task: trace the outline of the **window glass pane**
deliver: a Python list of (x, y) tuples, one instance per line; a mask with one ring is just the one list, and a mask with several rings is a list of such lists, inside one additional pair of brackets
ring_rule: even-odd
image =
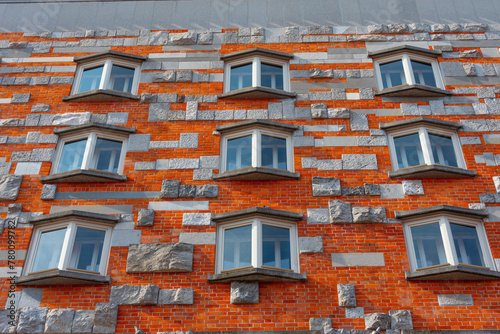
[(280, 138), (270, 137), (272, 136), (261, 135), (261, 162), (262, 166), (267, 167), (276, 168), (285, 170), (287, 169), (286, 148), (286, 139)]
[(113, 141), (104, 139), (98, 138), (96, 144), (92, 165), (94, 169), (111, 172), (118, 173), (118, 168), (122, 146), (122, 142)]
[(62, 229), (44, 232), (41, 233), (41, 235), (34, 261), (32, 271), (33, 272), (54, 268), (57, 268), (60, 260), (63, 244), (66, 232), (66, 228), (62, 228)]
[(247, 266), (251, 266), (251, 255), (252, 251), (251, 238), (252, 226), (250, 225), (224, 230), (224, 243), (223, 266), (223, 270), (225, 270)]
[(472, 226), (467, 226), (456, 224), (450, 223), (450, 227), (452, 232), (454, 243), (459, 263), (481, 266), (485, 266), (485, 265), (482, 253), (476, 228)]
[(445, 165), (458, 167), (457, 159), (455, 153), (451, 137), (442, 136), (429, 133), (429, 138), (431, 145), (434, 159), (435, 163)]
[(252, 86), (252, 63), (243, 65), (231, 67), (230, 82), (230, 90), (234, 90)]
[(84, 69), (82, 75), (79, 87), (78, 93), (87, 91), (99, 88), (102, 75), (103, 69), (104, 66), (100, 66), (94, 68)]
[(261, 64), (261, 86), (273, 88), (283, 90), (283, 66), (265, 64)]
[(268, 266), (286, 269), (291, 269), (290, 248), (290, 229), (266, 225), (262, 225), (262, 257), (263, 255), (262, 264)]
[(413, 70), (414, 77), (417, 84), (427, 85), (430, 86), (437, 87), (436, 81), (434, 75), (433, 69), (431, 64), (428, 64), (411, 60), (411, 63)]
[(95, 230), (81, 227), (78, 227), (77, 230), (70, 260), (70, 268), (92, 271), (99, 271), (101, 260), (102, 250), (106, 232), (104, 231)]
[(76, 169), (81, 169), (86, 146), (87, 144), (87, 139), (82, 140), (66, 143), (65, 143), (63, 148), (60, 161), (58, 166), (57, 173), (63, 172)]
[(398, 60), (398, 61), (382, 64), (379, 65), (380, 70), (383, 84), (383, 88), (388, 88), (405, 84), (407, 83), (406, 80), (402, 60)]
[(108, 89), (126, 92), (131, 93), (132, 89), (133, 81), (135, 70), (130, 68), (114, 65), (113, 64), (111, 71), (109, 83), (108, 85)]
[(412, 236), (417, 265), (418, 268), (426, 267), (441, 264), (447, 263), (440, 228), (438, 223), (424, 225), (413, 227), (411, 229)]
[(418, 133), (408, 135), (394, 138), (394, 142), (398, 163), (398, 168), (405, 168), (424, 164), (425, 163), (422, 152), (422, 148), (420, 140)]
[(247, 136), (228, 140), (227, 145), (227, 157), (226, 170), (230, 170), (252, 166), (252, 135)]

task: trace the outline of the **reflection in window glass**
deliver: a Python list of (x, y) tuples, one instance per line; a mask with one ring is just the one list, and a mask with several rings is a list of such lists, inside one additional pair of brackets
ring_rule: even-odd
[(459, 263), (481, 266), (485, 266), (485, 263), (482, 254), (478, 236), (476, 228), (472, 226), (467, 226), (456, 224), (450, 223), (454, 243)]
[(66, 232), (66, 228), (57, 230), (49, 231), (41, 233), (41, 235), (32, 269), (31, 271), (34, 272), (48, 269), (57, 268), (59, 264), (64, 240)]
[(231, 139), (227, 141), (227, 159), (226, 170), (230, 170), (252, 166), (252, 135), (239, 138)]
[(70, 266), (71, 268), (98, 272), (99, 271), (103, 246), (106, 232), (80, 227), (78, 227), (76, 234), (70, 261)]
[(451, 166), (458, 167), (458, 164), (453, 145), (453, 140), (449, 137), (432, 134), (429, 133), (429, 138), (431, 145), (434, 159), (435, 163), (445, 165)]
[(417, 268), (421, 268), (431, 266), (447, 263), (439, 223), (430, 224), (412, 227), (411, 231), (416, 259), (417, 264)]
[(398, 168), (404, 168), (421, 165), (425, 163), (422, 151), (422, 147), (418, 133), (408, 135), (394, 138), (394, 142), (398, 163)]
[(111, 172), (118, 173), (118, 168), (122, 146), (122, 142), (113, 141), (99, 138), (98, 137), (94, 152), (93, 164), (93, 168), (98, 170)]
[(261, 86), (283, 90), (283, 67), (281, 66), (265, 64), (261, 64)]
[(63, 149), (58, 167), (57, 173), (63, 172), (76, 169), (80, 169), (82, 166), (83, 158), (85, 150), (87, 143), (87, 138), (82, 140), (76, 141), (68, 143), (65, 143)]
[(285, 170), (287, 169), (286, 154), (286, 139), (271, 137), (272, 136), (261, 135), (261, 165), (265, 167), (276, 168)]
[(290, 248), (290, 233), (289, 229), (274, 226), (262, 225), (262, 264), (266, 266), (287, 269), (291, 269)]
[(404, 71), (402, 59), (397, 61), (378, 65), (380, 69), (383, 84), (383, 88), (388, 88), (405, 84), (407, 84)]
[(230, 82), (230, 90), (234, 90), (252, 86), (252, 63), (243, 65), (231, 67)]
[(84, 70), (83, 71), (79, 87), (78, 93), (87, 91), (99, 88), (103, 70), (104, 66), (98, 66), (100, 67), (86, 69)]
[(126, 92), (131, 93), (132, 89), (133, 81), (135, 70), (130, 68), (114, 65), (112, 65), (111, 73), (108, 86), (108, 89)]
[(433, 69), (431, 64), (428, 64), (411, 60), (411, 63), (415, 80), (416, 83), (419, 84), (430, 86), (437, 87), (436, 81), (434, 75)]
[(223, 270), (227, 270), (252, 265), (251, 261), (252, 247), (251, 243), (252, 233), (252, 226), (250, 225), (224, 230), (224, 243), (223, 266)]

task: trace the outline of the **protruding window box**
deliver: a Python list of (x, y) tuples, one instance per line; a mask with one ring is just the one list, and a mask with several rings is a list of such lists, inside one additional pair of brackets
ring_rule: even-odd
[(406, 272), (406, 280), (487, 280), (500, 278), (500, 274), (496, 269), (493, 261), (482, 220), (489, 215), (485, 211), (442, 205), (407, 211), (395, 211), (395, 217), (403, 220), (406, 244), (410, 262), (411, 272)]
[(146, 57), (114, 51), (107, 51), (74, 58), (74, 62), (78, 64), (75, 81), (72, 88), (71, 95), (63, 97), (63, 101), (76, 101), (80, 102), (93, 101), (117, 101), (140, 100), (140, 96), (137, 95), (137, 91), (140, 73), (141, 64), (147, 59)]
[(300, 174), (294, 172), (292, 133), (299, 128), (297, 126), (278, 122), (263, 120), (248, 120), (240, 122), (216, 127), (217, 131), (221, 134), (221, 166), (219, 175), (215, 175), (213, 179), (236, 180), (269, 180), (292, 179), (300, 178)]
[(395, 97), (431, 97), (448, 96), (453, 94), (446, 90), (437, 62), (437, 58), (442, 52), (406, 45), (396, 47), (367, 53), (373, 60), (379, 91), (376, 95), (380, 96)]
[(443, 178), (474, 177), (477, 173), (473, 171), (467, 170), (457, 132), (463, 126), (458, 123), (423, 117), (409, 119), (380, 125), (380, 129), (385, 130), (388, 135), (388, 140), (393, 170), (388, 173), (389, 178)]
[(253, 281), (273, 282), (278, 281), (305, 281), (308, 277), (299, 271), (298, 254), (298, 241), (296, 223), (304, 217), (301, 213), (289, 212), (263, 207), (255, 207), (247, 209), (213, 215), (212, 219), (217, 225), (217, 251), (215, 275), (208, 275), (208, 282)]
[(252, 49), (240, 51), (221, 56), (220, 59), (225, 62), (224, 93), (218, 96), (222, 99), (277, 99), (294, 98), (296, 94), (290, 92), (289, 75), (289, 60), (293, 58), (293, 55), (275, 51), (259, 48), (252, 48)]
[(122, 175), (127, 147), (128, 136), (135, 132), (135, 128), (129, 128), (105, 124), (91, 123), (92, 124), (81, 125), (53, 130), (60, 138), (51, 171), (51, 175), (41, 177), (41, 183), (92, 182), (123, 182), (127, 180), (126, 175)]
[(109, 284), (111, 280), (106, 274), (112, 232), (114, 225), (119, 222), (119, 217), (110, 215), (71, 210), (32, 218), (30, 222), (34, 227), (33, 235), (31, 240), (23, 275), (16, 280), (16, 284), (23, 285), (96, 284)]

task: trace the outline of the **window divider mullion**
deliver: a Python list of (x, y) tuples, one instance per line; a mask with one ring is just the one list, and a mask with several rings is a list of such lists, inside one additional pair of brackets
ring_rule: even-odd
[(408, 85), (414, 85), (416, 82), (414, 76), (410, 58), (408, 55), (404, 55), (402, 61), (403, 59), (403, 66), (405, 73), (406, 80)]
[(426, 164), (431, 165), (435, 164), (435, 163), (432, 152), (432, 145), (431, 147), (430, 141), (427, 130), (423, 128), (419, 128), (419, 137), (421, 142), (422, 148), (422, 152)]
[(254, 219), (252, 223), (252, 236), (251, 240), (252, 248), (251, 246), (252, 252), (251, 256), (252, 266), (259, 269), (262, 265), (262, 222), (258, 219)]
[(255, 167), (260, 167), (261, 165), (261, 138), (262, 134), (258, 130), (254, 130), (252, 133), (252, 166)]
[(254, 57), (252, 63), (252, 83), (254, 87), (258, 87), (261, 86), (261, 63), (260, 58), (256, 57)]
[(443, 238), (443, 243), (445, 250), (446, 255), (448, 262), (452, 265), (458, 265), (458, 259), (454, 243), (449, 220), (443, 217), (440, 219), (440, 228)]
[(66, 270), (69, 265), (70, 258), (71, 254), (70, 255), (73, 242), (72, 241), (74, 240), (76, 232), (76, 226), (74, 222), (68, 224), (64, 239), (63, 245), (61, 251), (61, 256), (60, 256), (58, 268), (62, 270)]
[(90, 133), (87, 140), (87, 144), (85, 150), (81, 168), (84, 169), (90, 169), (93, 158), (94, 151), (97, 139), (97, 135), (94, 133)]
[(111, 71), (112, 65), (112, 63), (110, 59), (106, 60), (104, 66), (99, 88), (102, 89), (107, 89)]

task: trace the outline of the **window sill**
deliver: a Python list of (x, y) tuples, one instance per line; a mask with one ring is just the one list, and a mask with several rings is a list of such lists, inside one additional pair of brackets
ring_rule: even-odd
[(419, 84), (409, 85), (407, 84), (384, 89), (379, 92), (375, 94), (376, 96), (389, 97), (413, 97), (417, 98), (424, 97), (438, 97), (454, 95), (450, 92), (439, 88)]
[(406, 272), (405, 274), (406, 280), (489, 280), (500, 279), (500, 272), (490, 270), (477, 267), (472, 267), (460, 265), (455, 266), (448, 266), (429, 269), (425, 269), (414, 272)]
[(93, 169), (89, 170), (80, 169), (76, 169), (47, 176), (41, 176), (40, 182), (45, 183), (73, 183), (96, 182), (123, 182), (127, 181), (127, 176), (114, 173), (96, 170)]
[(295, 179), (300, 179), (300, 173), (295, 173), (285, 170), (278, 169), (266, 167), (247, 167), (228, 171), (213, 176), (214, 180), (272, 180)]
[(422, 165), (400, 169), (396, 171), (389, 171), (388, 175), (390, 179), (401, 178), (450, 178), (471, 177), (475, 177), (477, 174), (477, 172), (473, 170), (468, 170), (456, 167), (449, 166), (437, 164), (432, 165)]
[(113, 90), (96, 89), (88, 91), (79, 93), (68, 96), (64, 96), (62, 101), (69, 102), (78, 102), (101, 101), (131, 101), (140, 100), (140, 96), (124, 92), (117, 91)]
[(109, 284), (112, 277), (73, 271), (54, 269), (55, 270), (46, 271), (18, 277), (15, 284), (24, 286), (33, 285), (71, 285), (94, 284)]
[(277, 89), (270, 88), (266, 87), (248, 87), (240, 89), (231, 91), (223, 94), (219, 94), (218, 98), (221, 99), (280, 99), (295, 98), (296, 94)]
[(305, 281), (307, 280), (307, 276), (304, 272), (303, 274), (285, 271), (269, 269), (257, 268), (245, 268), (247, 269), (233, 270), (231, 271), (213, 275), (208, 274), (208, 282), (213, 283), (223, 282), (240, 281), (248, 281), (271, 282)]

